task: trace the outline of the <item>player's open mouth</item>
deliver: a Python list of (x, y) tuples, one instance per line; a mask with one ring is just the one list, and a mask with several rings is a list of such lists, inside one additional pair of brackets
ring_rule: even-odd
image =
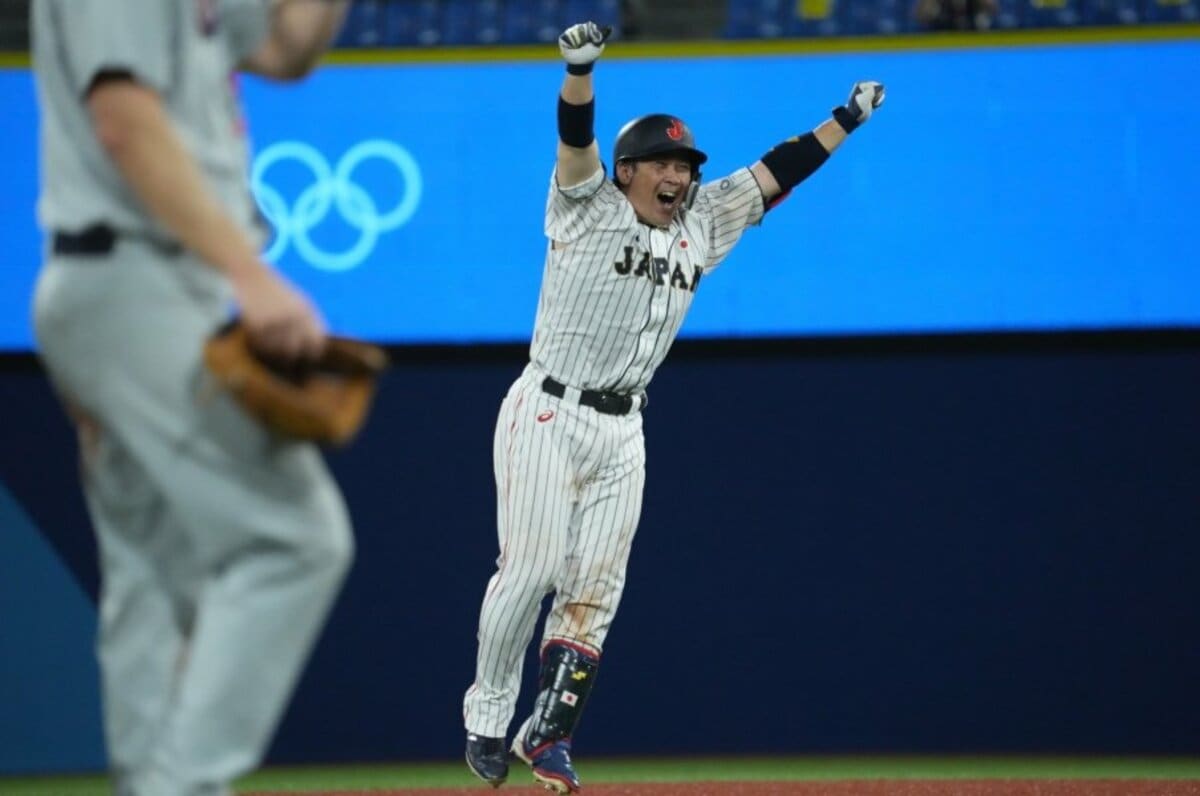
[(677, 197), (677, 193), (664, 191), (657, 194), (658, 201), (666, 208), (670, 208), (674, 206)]

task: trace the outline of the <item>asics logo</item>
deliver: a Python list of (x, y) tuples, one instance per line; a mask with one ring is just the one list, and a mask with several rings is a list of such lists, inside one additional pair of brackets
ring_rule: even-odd
[[(274, 227), (274, 237), (263, 257), (275, 263), (290, 246), (309, 265), (326, 271), (345, 271), (360, 265), (373, 252), (381, 235), (404, 225), (415, 214), (421, 198), (422, 180), (418, 164), (405, 148), (389, 140), (371, 139), (354, 144), (333, 166), (314, 146), (298, 141), (275, 142), (256, 156), (251, 171), (251, 188), (260, 211)], [(400, 194), (394, 206), (381, 209), (370, 191), (356, 179), (359, 167), (369, 161), (380, 161), (371, 171), (383, 170), (387, 180), (399, 186), (388, 185), (387, 195)], [(352, 242), (335, 250), (324, 248), (313, 240), (314, 229), (333, 216), (354, 231)], [(306, 173), (304, 186), (290, 203), (270, 179), (282, 163), (297, 165)]]

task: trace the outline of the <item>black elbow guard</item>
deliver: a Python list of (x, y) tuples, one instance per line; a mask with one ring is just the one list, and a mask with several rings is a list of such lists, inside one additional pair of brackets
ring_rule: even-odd
[(566, 145), (578, 148), (586, 148), (594, 141), (594, 99), (582, 105), (570, 104), (559, 95), (557, 118), (559, 138)]
[(789, 139), (773, 148), (762, 156), (761, 160), (778, 182), (782, 192), (786, 193), (813, 173), (828, 159), (829, 153), (812, 132), (803, 135)]

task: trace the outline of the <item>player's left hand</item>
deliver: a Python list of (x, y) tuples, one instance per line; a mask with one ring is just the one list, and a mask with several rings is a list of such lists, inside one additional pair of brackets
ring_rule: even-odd
[(848, 133), (870, 118), (874, 110), (882, 104), (885, 98), (885, 88), (883, 84), (875, 81), (860, 81), (855, 84), (842, 113), (835, 111), (835, 117)]

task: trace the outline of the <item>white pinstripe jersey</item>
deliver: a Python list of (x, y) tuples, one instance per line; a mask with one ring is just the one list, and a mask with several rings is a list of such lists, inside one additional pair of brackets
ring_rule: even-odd
[(545, 231), (549, 241), (530, 356), (533, 364), (562, 383), (578, 388), (634, 393), (644, 391), (676, 337), (703, 275), (718, 267), (749, 225), (760, 223), (764, 212), (761, 189), (748, 167), (700, 188), (692, 209), (678, 211), (669, 228), (662, 230), (638, 222), (632, 205), (600, 169), (580, 185), (560, 188), (552, 176), (546, 210)]

